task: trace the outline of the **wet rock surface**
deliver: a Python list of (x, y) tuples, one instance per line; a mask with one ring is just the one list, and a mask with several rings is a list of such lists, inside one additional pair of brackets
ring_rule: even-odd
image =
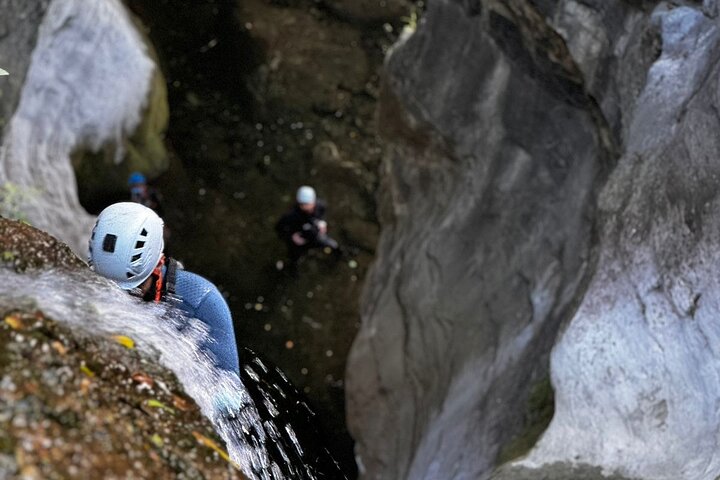
[[(174, 375), (134, 349), (132, 339), (124, 336), (93, 337), (70, 329), (47, 317), (31, 303), (0, 296), (0, 477), (32, 479), (75, 478), (229, 478), (244, 479), (243, 475), (223, 457), (222, 443), (195, 404), (184, 392)], [(0, 250), (13, 253), (0, 258), (0, 276), (5, 269), (84, 268), (84, 264), (71, 253), (68, 247), (46, 234), (26, 225), (0, 218)]]
[(88, 477), (101, 478), (245, 478), (207, 444), (222, 445), (209, 422), (205, 419), (171, 374), (133, 353), (113, 339), (81, 339), (28, 305), (8, 304), (0, 298), (0, 347), (0, 477), (7, 478), (39, 479)]

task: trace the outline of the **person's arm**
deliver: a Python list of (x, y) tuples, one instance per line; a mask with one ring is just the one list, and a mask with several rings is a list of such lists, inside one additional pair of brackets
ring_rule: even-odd
[(324, 220), (326, 209), (326, 205), (324, 201), (320, 199), (318, 199), (316, 203), (315, 209), (313, 213), (313, 215), (316, 219), (320, 220)]
[(290, 214), (285, 214), (280, 218), (275, 227), (276, 232), (278, 236), (281, 240), (288, 241), (291, 237), (293, 233), (292, 223), (292, 219)]
[(195, 310), (195, 316), (210, 327), (210, 340), (205, 346), (215, 355), (218, 366), (226, 370), (239, 373), (239, 361), (232, 317), (228, 306), (218, 289), (213, 285), (204, 296)]
[(278, 235), (283, 241), (291, 242), (299, 246), (306, 244), (307, 240), (305, 237), (306, 233), (298, 221), (298, 217), (292, 211), (282, 217), (277, 223), (275, 228)]

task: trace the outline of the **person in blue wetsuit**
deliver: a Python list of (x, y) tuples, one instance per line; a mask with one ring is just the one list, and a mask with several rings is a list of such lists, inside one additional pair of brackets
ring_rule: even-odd
[[(209, 326), (209, 339), (200, 347), (212, 357), (217, 367), (236, 375), (243, 386), (232, 392), (222, 388), (203, 393), (209, 395), (213, 408), (211, 420), (223, 428), (225, 442), (253, 446), (265, 442), (265, 438), (273, 440), (266, 442), (268, 453), (283, 474), (282, 478), (298, 478), (287, 459), (294, 458), (294, 464), (328, 473), (313, 478), (347, 479), (324, 445), (318, 439), (322, 438), (315, 429), (314, 415), (300, 395), (280, 371), (267, 368), (253, 352), (243, 348), (243, 359), (266, 373), (261, 376), (246, 368), (240, 372), (238, 354), (231, 314), (227, 304), (214, 284), (200, 276), (185, 270), (174, 259), (164, 256), (163, 221), (152, 209), (137, 203), (124, 202), (111, 205), (100, 213), (89, 241), (89, 264), (94, 271), (148, 301), (170, 302)], [(296, 422), (301, 422), (303, 439), (308, 439), (300, 450), (295, 431), (288, 427)], [(254, 478), (268, 478), (269, 465), (253, 465)], [(277, 410), (265, 400), (277, 395), (281, 411)], [(248, 424), (247, 417), (262, 419), (262, 423)], [(278, 430), (275, 425), (286, 425)]]
[(164, 255), (163, 220), (151, 209), (138, 203), (122, 202), (107, 207), (99, 215), (89, 241), (89, 264), (95, 272), (114, 281), (123, 289), (137, 292), (144, 300), (159, 302), (174, 299), (173, 303), (192, 317), (196, 318), (209, 326), (209, 338), (201, 348), (210, 354), (219, 368), (239, 374), (239, 362), (232, 318), (228, 305), (215, 285), (201, 276), (184, 270), (177, 261)]

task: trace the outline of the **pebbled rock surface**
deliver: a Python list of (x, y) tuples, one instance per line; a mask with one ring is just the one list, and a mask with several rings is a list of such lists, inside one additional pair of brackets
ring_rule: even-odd
[(0, 217), (0, 256), (6, 267), (10, 265), (17, 271), (23, 271), (29, 268), (52, 267), (77, 268), (87, 266), (67, 246), (53, 237), (42, 232), (25, 223)]
[(395, 46), (387, 61), (387, 74), (380, 103), (380, 129), (387, 141), (379, 199), (382, 231), (377, 258), (364, 293), (362, 327), (348, 359), (348, 417), (363, 478), (487, 478), (508, 447), (530, 430), (527, 413), (529, 393), (548, 371), (551, 348), (555, 411), (553, 421), (532, 452), (509, 471), (535, 478), (570, 478), (575, 464), (629, 478), (676, 479), (713, 479), (720, 473), (715, 445), (717, 426), (717, 315), (718, 225), (717, 218), (717, 134), (718, 31), (716, 2), (486, 0), (431, 2), (415, 32)]

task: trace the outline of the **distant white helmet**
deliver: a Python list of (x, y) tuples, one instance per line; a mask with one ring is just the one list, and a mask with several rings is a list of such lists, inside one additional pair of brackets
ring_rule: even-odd
[(116, 282), (122, 289), (132, 289), (144, 282), (152, 273), (160, 259), (164, 248), (163, 233), (163, 221), (154, 211), (140, 204), (131, 202), (122, 202), (108, 206), (99, 215), (89, 241), (89, 263), (95, 272)]
[(315, 203), (316, 199), (316, 193), (314, 189), (309, 186), (301, 186), (297, 191), (296, 197), (297, 203), (302, 204), (311, 204)]

